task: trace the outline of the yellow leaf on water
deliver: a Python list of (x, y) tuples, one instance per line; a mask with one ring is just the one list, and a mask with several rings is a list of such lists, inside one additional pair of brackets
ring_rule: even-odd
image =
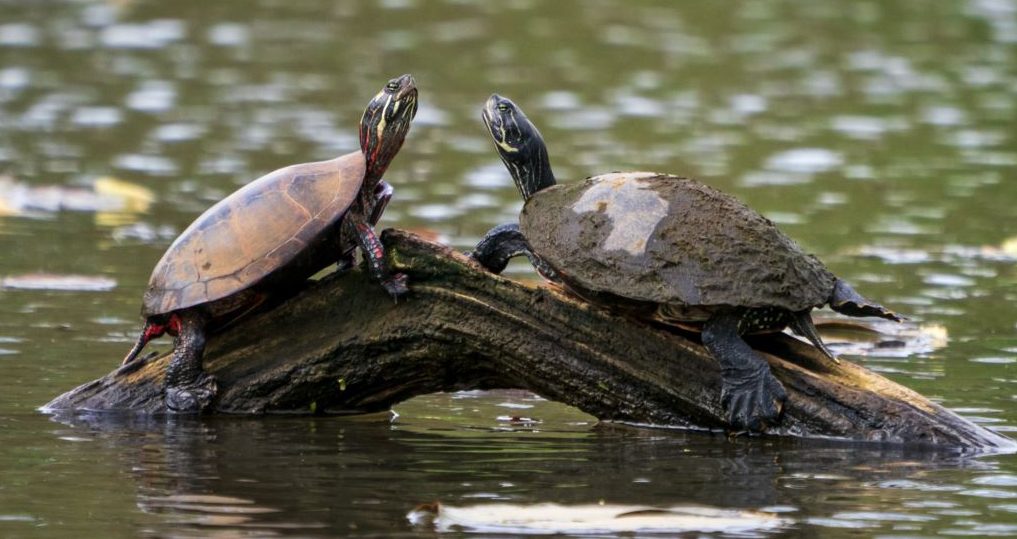
[(123, 211), (142, 213), (146, 211), (155, 200), (155, 194), (148, 188), (113, 177), (107, 176), (96, 179), (93, 184), (95, 192), (99, 194), (114, 196), (123, 201)]

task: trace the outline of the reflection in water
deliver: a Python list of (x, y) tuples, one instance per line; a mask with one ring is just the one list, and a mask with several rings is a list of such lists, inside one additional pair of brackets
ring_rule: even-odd
[[(122, 473), (132, 481), (138, 510), (160, 518), (152, 525), (153, 534), (191, 534), (210, 529), (306, 536), (366, 533), (428, 535), (406, 520), (406, 514), (419, 504), (434, 502), (484, 512), (490, 503), (586, 505), (615, 504), (663, 508), (692, 505), (765, 512), (779, 517), (780, 525), (802, 530), (845, 526), (889, 529), (904, 521), (938, 527), (963, 520), (944, 509), (959, 506), (967, 496), (989, 497), (989, 491), (1017, 496), (1017, 482), (988, 462), (935, 453), (774, 440), (734, 440), (689, 433), (603, 425), (544, 431), (530, 423), (520, 429), (506, 429), (496, 418), (511, 401), (553, 425), (567, 425), (582, 417), (575, 412), (517, 391), (465, 396), (465, 407), (455, 413), (456, 395), (438, 395), (405, 403), (395, 424), (387, 414), (351, 418), (170, 419), (94, 415), (55, 418), (69, 426), (56, 429), (57, 436), (98, 441), (88, 451), (115, 458)], [(949, 481), (980, 470), (988, 472), (970, 488)], [(751, 515), (714, 513), (704, 508), (695, 515), (731, 518)], [(753, 529), (768, 529), (775, 521), (752, 521)], [(935, 498), (943, 505), (938, 516), (926, 504)], [(728, 533), (738, 533), (740, 524), (726, 521)], [(543, 517), (531, 515), (528, 526)]]

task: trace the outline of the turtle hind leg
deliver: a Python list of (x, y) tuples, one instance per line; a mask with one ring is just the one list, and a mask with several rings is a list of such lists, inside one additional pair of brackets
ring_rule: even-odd
[(202, 370), (202, 358), (205, 346), (205, 315), (191, 308), (172, 314), (170, 322), (171, 329), (175, 329), (174, 351), (165, 376), (165, 401), (168, 411), (175, 413), (199, 413), (209, 406), (217, 391), (216, 379)]
[(905, 318), (882, 306), (865, 298), (859, 294), (847, 283), (837, 278), (829, 303), (830, 307), (835, 311), (850, 316), (859, 317), (872, 316), (900, 322)]
[(789, 326), (793, 332), (807, 339), (826, 356), (836, 363), (841, 363), (834, 353), (826, 346), (812, 320), (811, 313), (811, 309), (793, 313)]
[(506, 267), (511, 258), (521, 255), (526, 255), (532, 259), (531, 249), (525, 237), (520, 230), (518, 224), (512, 223), (497, 226), (488, 231), (472, 252), (466, 253), (469, 257), (481, 264), (484, 268), (493, 273), (500, 274)]
[(749, 347), (740, 335), (739, 324), (744, 313), (728, 310), (713, 315), (703, 326), (702, 339), (704, 346), (720, 362), (722, 383), (721, 400), (726, 412), (728, 421), (733, 429), (761, 432), (778, 422), (787, 398), (787, 393), (770, 371), (769, 365)]

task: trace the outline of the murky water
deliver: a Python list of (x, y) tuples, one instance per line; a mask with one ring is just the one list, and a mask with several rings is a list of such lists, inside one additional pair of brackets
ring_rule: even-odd
[(618, 169), (656, 170), (696, 176), (749, 202), (860, 289), (932, 328), (934, 344), (908, 356), (891, 347), (854, 358), (988, 426), (1013, 433), (1017, 418), (1017, 3), (1008, 0), (703, 3), (596, 1), (182, 1), (168, 2), (53, 0), (0, 3), (0, 200), (0, 535), (5, 537), (268, 536), (430, 536), (404, 516), (419, 503), (437, 501), (458, 506), (492, 502), (585, 504), (686, 505), (766, 511), (791, 521), (786, 529), (745, 533), (827, 536), (1017, 535), (1017, 458), (1003, 455), (972, 459), (759, 439), (742, 440), (602, 425), (573, 410), (520, 393), (436, 395), (397, 406), (398, 417), (59, 422), (34, 409), (66, 389), (105, 373), (121, 359), (140, 324), (136, 314), (150, 269), (174, 236), (207, 206), (250, 179), (285, 164), (327, 158), (356, 148), (356, 123), (366, 102), (390, 76), (412, 71), (421, 89), (421, 108), (406, 144), (386, 177), (398, 190), (382, 225), (434, 230), (456, 247), (468, 248), (492, 225), (513, 220), (521, 203), (479, 122), (480, 105), (495, 90), (521, 104), (542, 130), (562, 181)]

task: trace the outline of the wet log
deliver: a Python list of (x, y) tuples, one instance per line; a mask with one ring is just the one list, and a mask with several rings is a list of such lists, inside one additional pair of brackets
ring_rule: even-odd
[[(402, 231), (386, 230), (383, 236), (391, 266), (409, 276), (412, 293), (397, 305), (359, 269), (324, 278), (275, 308), (245, 319), (209, 338), (204, 367), (218, 379), (220, 389), (211, 412), (226, 414), (300, 413), (365, 413), (386, 410), (400, 401), (431, 392), (518, 387), (578, 408), (602, 420), (651, 425), (723, 430), (726, 426), (719, 398), (719, 368), (694, 336), (632, 320), (574, 299), (554, 288), (522, 284), (487, 272), (461, 254)], [(1016, 442), (974, 424), (913, 391), (850, 362), (832, 363), (809, 345), (783, 334), (752, 339), (751, 345), (762, 353), (790, 396), (780, 425), (768, 432), (774, 435), (931, 446), (974, 451), (1014, 450)], [(61, 395), (45, 406), (45, 410), (108, 411), (153, 414), (164, 413), (161, 387), (167, 360), (165, 355), (147, 361), (139, 368), (123, 368)]]

